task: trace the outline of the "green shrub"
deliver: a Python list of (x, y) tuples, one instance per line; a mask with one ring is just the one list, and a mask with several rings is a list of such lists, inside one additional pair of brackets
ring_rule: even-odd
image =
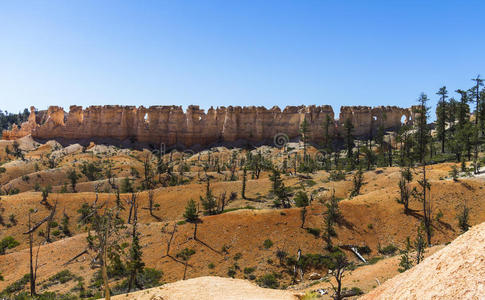
[[(145, 289), (151, 288), (160, 285), (160, 281), (163, 275), (163, 272), (155, 269), (149, 268), (144, 268), (143, 272), (136, 274), (136, 282), (139, 284), (135, 285), (134, 290)], [(119, 284), (113, 287), (113, 294), (119, 294), (124, 293), (128, 290), (129, 281), (126, 279)]]
[(298, 263), (300, 267), (304, 269), (309, 268), (320, 269), (325, 268), (330, 269), (333, 267), (333, 263), (331, 257), (326, 255), (318, 254), (314, 254), (308, 253), (310, 254), (302, 255), (299, 262), (300, 263)]
[(398, 249), (397, 247), (391, 244), (383, 248), (380, 248), (379, 251), (382, 254), (387, 255), (391, 255), (395, 253)]
[(345, 173), (342, 171), (337, 170), (335, 171), (331, 171), (329, 176), (329, 180), (332, 181), (338, 181), (345, 180)]
[(15, 188), (11, 189), (8, 191), (8, 195), (15, 195), (20, 193), (20, 190), (18, 188)]
[(230, 277), (234, 278), (236, 274), (236, 271), (234, 267), (229, 267), (228, 270), (227, 275)]
[(18, 292), (23, 290), (25, 286), (29, 281), (30, 280), (30, 276), (29, 274), (25, 274), (22, 278), (16, 281), (5, 288), (1, 293), (2, 297), (4, 295), (10, 296)]
[(352, 287), (351, 289), (352, 293), (356, 295), (361, 295), (365, 293), (360, 289), (361, 288), (356, 287)]
[(19, 245), (19, 242), (15, 240), (12, 236), (7, 236), (0, 241), (0, 254), (5, 254), (5, 252), (7, 249), (11, 249)]
[(243, 272), (245, 273), (243, 274), (250, 274), (254, 272), (255, 270), (255, 268), (253, 267), (245, 267)]
[(126, 177), (122, 180), (121, 185), (121, 193), (129, 193), (134, 192), (134, 189), (131, 182), (130, 178)]
[(224, 253), (228, 254), (230, 252), (228, 251), (230, 248), (230, 246), (224, 244), (221, 248), (221, 252)]
[(459, 172), (456, 166), (454, 164), (451, 168), (450, 172), (449, 170), (449, 175), (452, 177), (453, 181), (458, 181), (458, 178)]
[(208, 264), (208, 268), (210, 269), (214, 269), (215, 267), (214, 262), (213, 264), (212, 262)]
[(47, 280), (48, 282), (47, 286), (58, 284), (63, 284), (77, 278), (75, 274), (74, 274), (68, 270), (63, 270), (52, 276)]
[(367, 264), (371, 265), (376, 263), (380, 260), (381, 260), (385, 257), (378, 256), (374, 256), (376, 257), (373, 257), (367, 260)]
[(273, 245), (273, 243), (270, 239), (266, 239), (263, 243), (264, 248), (267, 249), (271, 248)]
[(274, 273), (268, 273), (258, 278), (256, 282), (258, 283), (258, 285), (262, 287), (275, 289), (279, 287), (279, 283)]
[(88, 179), (90, 181), (95, 181), (101, 177), (101, 174), (102, 168), (97, 165), (98, 164), (92, 163), (88, 163), (84, 162), (81, 166), (81, 173), (85, 175)]
[(308, 196), (305, 192), (301, 191), (299, 191), (294, 198), (296, 208), (297, 207), (304, 207), (309, 205), (309, 200)]
[(17, 223), (16, 216), (13, 214), (12, 213), (9, 217), (9, 221), (12, 225), (16, 225)]

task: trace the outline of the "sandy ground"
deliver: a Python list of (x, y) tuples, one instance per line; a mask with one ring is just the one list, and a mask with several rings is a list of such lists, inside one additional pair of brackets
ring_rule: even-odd
[(273, 300), (294, 300), (299, 298), (295, 295), (300, 293), (287, 291), (261, 288), (245, 280), (206, 276), (167, 284), (163, 286), (128, 294), (115, 296), (113, 299), (118, 300), (150, 299), (151, 300), (177, 300), (181, 299), (188, 300)]

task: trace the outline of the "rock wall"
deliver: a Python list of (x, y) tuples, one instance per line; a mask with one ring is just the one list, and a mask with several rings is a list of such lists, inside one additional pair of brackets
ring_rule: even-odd
[(233, 143), (239, 141), (244, 141), (256, 143), (271, 142), (278, 133), (285, 134), (291, 139), (299, 136), (300, 125), (306, 119), (309, 126), (309, 141), (320, 142), (323, 136), (323, 124), (328, 115), (332, 121), (331, 132), (343, 134), (344, 121), (349, 118), (354, 126), (353, 135), (358, 136), (367, 136), (375, 132), (380, 125), (389, 131), (401, 127), (401, 118), (405, 116), (405, 122), (412, 122), (411, 110), (397, 107), (369, 107), (365, 106), (351, 107), (342, 107), (338, 121), (335, 119), (332, 106), (313, 106), (289, 106), (282, 110), (276, 106), (270, 109), (263, 107), (225, 107), (211, 108), (206, 112), (197, 106), (189, 106), (184, 113), (182, 106), (153, 106), (149, 108), (129, 106), (92, 106), (85, 109), (79, 106), (71, 106), (68, 114), (60, 107), (52, 106), (44, 113), (37, 115), (33, 107), (28, 121), (19, 128), (15, 126), (12, 130), (3, 132), (3, 139), (15, 139), (31, 134), (34, 138), (42, 140), (57, 139), (72, 141), (125, 141), (155, 144), (163, 143), (168, 146), (202, 147), (217, 143)]
[(36, 115), (35, 108), (32, 106), (30, 109), (30, 114), (28, 120), (28, 121), (23, 123), (20, 128), (16, 125), (18, 124), (13, 124), (12, 129), (10, 130), (4, 130), (2, 133), (2, 139), (9, 140), (14, 140), (28, 135), (32, 133), (32, 132), (37, 126), (38, 122), (36, 119)]

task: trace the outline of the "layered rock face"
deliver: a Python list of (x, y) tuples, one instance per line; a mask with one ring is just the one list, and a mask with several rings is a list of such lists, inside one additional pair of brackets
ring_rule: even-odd
[(12, 129), (10, 130), (4, 130), (2, 134), (2, 138), (6, 140), (14, 140), (28, 135), (32, 133), (32, 129), (33, 130), (37, 127), (38, 121), (36, 117), (35, 107), (32, 106), (30, 109), (30, 114), (27, 122), (23, 123), (20, 128), (16, 125), (18, 124), (13, 124)]
[(342, 107), (339, 119), (335, 120), (332, 106), (311, 106), (289, 106), (282, 110), (276, 106), (270, 109), (263, 107), (225, 107), (211, 108), (206, 112), (197, 106), (189, 106), (184, 113), (182, 106), (153, 106), (149, 108), (129, 106), (92, 106), (85, 109), (79, 106), (71, 106), (68, 114), (61, 107), (51, 106), (48, 111), (37, 116), (33, 107), (28, 121), (19, 128), (15, 126), (12, 130), (3, 132), (3, 139), (15, 139), (31, 134), (34, 138), (42, 140), (57, 139), (73, 141), (126, 141), (158, 145), (162, 143), (169, 147), (178, 146), (190, 147), (197, 146), (203, 147), (218, 143), (233, 143), (239, 141), (245, 141), (253, 143), (271, 142), (277, 134), (285, 134), (289, 139), (298, 137), (301, 124), (306, 119), (309, 130), (309, 141), (320, 142), (323, 138), (323, 125), (328, 117), (331, 121), (330, 132), (343, 134), (345, 120), (350, 119), (354, 127), (353, 132), (354, 136), (369, 136), (381, 125), (388, 130), (398, 129), (402, 124), (401, 120), (404, 115), (406, 122), (412, 122), (411, 110), (397, 107)]

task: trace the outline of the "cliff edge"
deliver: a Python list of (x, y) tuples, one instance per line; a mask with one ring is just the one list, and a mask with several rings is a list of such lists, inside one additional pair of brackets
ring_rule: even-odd
[(37, 113), (33, 106), (28, 122), (23, 123), (20, 128), (15, 126), (9, 131), (3, 131), (3, 138), (8, 140), (17, 139), (30, 134), (35, 139), (43, 140), (58, 139), (73, 141), (108, 140), (127, 141), (158, 145), (191, 147), (196, 145), (207, 146), (217, 143), (232, 143), (237, 141), (258, 142), (272, 141), (279, 134), (291, 139), (299, 136), (300, 127), (305, 119), (308, 125), (310, 142), (320, 142), (324, 135), (323, 123), (330, 122), (329, 130), (331, 134), (338, 133), (343, 134), (345, 120), (349, 119), (354, 127), (353, 132), (354, 136), (367, 136), (376, 132), (379, 127), (389, 130), (396, 130), (401, 126), (405, 117), (404, 123), (411, 123), (413, 118), (411, 109), (392, 106), (367, 107), (369, 106), (342, 107), (339, 118), (335, 120), (333, 109), (329, 105), (314, 106), (289, 106), (282, 110), (276, 106), (270, 109), (263, 107), (225, 107), (211, 108), (206, 112), (197, 106), (189, 106), (184, 113), (182, 106), (153, 106), (149, 108), (129, 106), (92, 106), (85, 109), (79, 106), (71, 106), (68, 114), (60, 107), (52, 106), (45, 112)]

